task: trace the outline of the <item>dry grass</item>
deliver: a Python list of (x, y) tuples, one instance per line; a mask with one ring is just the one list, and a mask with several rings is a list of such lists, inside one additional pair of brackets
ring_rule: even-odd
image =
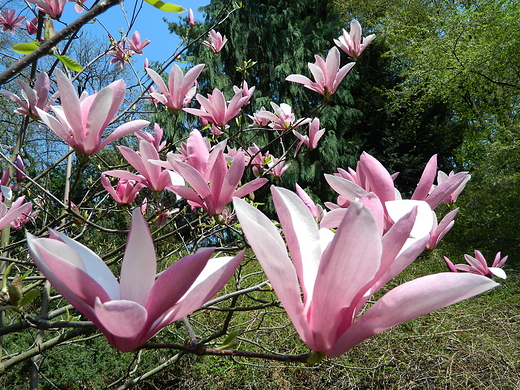
[[(340, 358), (323, 360), (318, 366), (310, 367), (240, 359), (222, 359), (210, 357), (188, 357), (175, 367), (160, 374), (153, 382), (156, 388), (202, 389), (336, 389), (520, 389), (520, 274), (509, 271), (510, 277), (496, 290), (396, 327), (362, 343)], [(258, 350), (291, 354), (305, 352), (292, 327), (283, 325), (287, 323), (285, 317), (271, 309), (269, 313), (243, 314), (236, 319), (235, 325), (251, 331), (243, 334), (241, 349)], [(423, 259), (420, 265), (400, 276), (398, 283), (416, 277), (420, 274), (437, 271), (439, 259)], [(155, 388), (143, 383), (139, 388), (144, 389)]]

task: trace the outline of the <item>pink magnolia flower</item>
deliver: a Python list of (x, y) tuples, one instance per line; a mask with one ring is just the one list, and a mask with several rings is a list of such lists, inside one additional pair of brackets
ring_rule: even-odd
[(35, 217), (39, 214), (40, 210), (33, 212), (32, 209), (32, 204), (28, 202), (24, 204), (25, 195), (19, 198), (12, 204), (11, 209), (18, 210), (24, 210), (18, 216), (17, 218), (13, 220), (10, 224), (12, 228), (19, 230), (23, 228), (23, 227), (30, 219)]
[(250, 88), (249, 89), (248, 84), (245, 80), (244, 82), (243, 80), (242, 87), (240, 88), (236, 86), (233, 86), (233, 90), (235, 94), (239, 93), (243, 93), (242, 94), (243, 97), (247, 97), (247, 101), (246, 99), (243, 104), (244, 106), (248, 104), (255, 90), (254, 86)]
[(26, 20), (26, 28), (29, 35), (32, 35), (37, 33), (38, 21), (38, 17), (35, 17), (31, 20)]
[(213, 248), (201, 249), (195, 254), (184, 257), (168, 268), (156, 280), (156, 258), (153, 240), (146, 222), (138, 209), (134, 210), (119, 282), (102, 260), (88, 248), (61, 233), (51, 230), (49, 238), (39, 238), (27, 233), (27, 241), (31, 255), (35, 263), (57, 291), (81, 313), (91, 320), (101, 331), (113, 347), (123, 352), (132, 351), (148, 340), (160, 330), (171, 323), (195, 311), (221, 289), (231, 276), (243, 257), (243, 251), (234, 257), (222, 257), (210, 259)]
[(315, 55), (316, 64), (308, 63), (309, 69), (313, 75), (316, 82), (312, 82), (310, 79), (303, 75), (293, 74), (287, 77), (285, 80), (302, 84), (307, 88), (312, 90), (328, 98), (336, 91), (344, 77), (355, 64), (354, 61), (344, 66), (340, 70), (340, 52), (335, 46), (328, 52), (325, 62), (320, 56)]
[(373, 34), (366, 37), (361, 40), (362, 32), (361, 26), (357, 20), (352, 20), (350, 26), (350, 35), (344, 28), (342, 31), (342, 36), (339, 37), (339, 39), (334, 39), (335, 44), (342, 50), (350, 57), (355, 60), (357, 59), (375, 37), (375, 35)]
[(208, 47), (212, 50), (214, 54), (216, 54), (220, 52), (227, 41), (227, 39), (224, 35), (224, 37), (218, 32), (212, 29), (208, 34), (209, 39), (209, 43), (208, 41), (203, 41), (202, 44)]
[[(195, 128), (190, 134), (186, 142), (182, 143), (178, 149), (179, 153), (168, 152), (167, 157), (167, 161), (157, 160), (151, 160), (152, 163), (164, 168), (177, 172), (177, 162), (185, 162), (200, 173), (206, 182), (210, 182), (211, 173), (216, 160), (218, 152), (224, 150), (226, 144), (225, 140), (211, 148), (209, 141), (203, 137), (201, 133)], [(225, 161), (229, 161), (227, 157)], [(184, 185), (183, 181), (180, 185)]]
[(253, 115), (248, 115), (249, 117), (253, 122), (254, 123), (249, 126), (252, 127), (257, 127), (255, 126), (261, 127), (265, 127), (270, 123), (270, 119), (269, 119), (262, 114), (265, 112), (269, 112), (265, 109), (266, 108), (262, 106), (259, 111), (258, 109)]
[(311, 149), (315, 149), (317, 146), (319, 141), (323, 135), (326, 129), (320, 129), (320, 123), (319, 118), (314, 118), (309, 126), (309, 135), (305, 136), (293, 130), (293, 133), (300, 141), (296, 148), (295, 153), (295, 157), (298, 153), (298, 152), (303, 144), (307, 145)]
[(187, 108), (182, 109), (186, 112), (204, 119), (223, 129), (231, 119), (238, 115), (245, 102), (249, 101), (249, 97), (243, 95), (242, 89), (235, 93), (228, 106), (224, 95), (219, 89), (214, 89), (212, 94), (208, 94), (207, 99), (201, 95), (199, 93), (196, 98), (201, 105), (201, 109)]
[(27, 0), (28, 2), (33, 4), (41, 11), (45, 13), (54, 19), (59, 19), (63, 12), (65, 6), (68, 0)]
[(113, 50), (107, 53), (110, 56), (114, 57), (110, 62), (111, 65), (119, 63), (122, 70), (126, 63), (130, 63), (130, 60), (133, 54), (131, 50), (126, 47), (126, 41), (120, 41), (117, 45), (113, 46)]
[(278, 178), (281, 177), (290, 166), (291, 165), (290, 163), (286, 165), (285, 164), (286, 160), (284, 159), (279, 159), (272, 157), (268, 163), (268, 169), (269, 169), (268, 173), (273, 176)]
[(10, 31), (11, 34), (14, 34), (16, 28), (23, 28), (23, 24), (19, 24), (25, 20), (25, 16), (16, 16), (16, 10), (12, 9), (5, 9), (3, 13), (4, 14), (0, 13), (0, 27), (2, 27), (2, 32)]
[(191, 28), (192, 27), (195, 25), (194, 13), (192, 9), (190, 8), (189, 7), (188, 16), (188, 24)]
[(411, 199), (424, 200), (428, 202), (432, 208), (436, 208), (439, 204), (444, 203), (452, 204), (457, 198), (471, 177), (467, 172), (460, 172), (454, 175), (452, 171), (449, 176), (439, 171), (438, 178), (438, 185), (434, 187), (433, 182), (437, 173), (437, 154), (431, 157), (424, 170), (420, 180), (413, 194)]
[[(313, 217), (305, 205), (297, 195), (285, 189), (272, 187), (272, 192), (274, 204), (284, 233), (285, 241), (274, 224), (258, 210), (243, 200), (235, 199), (234, 204), (240, 225), (277, 295), (301, 338), (312, 350), (330, 357), (336, 357), (346, 352), (365, 339), (406, 321), (481, 293), (497, 286), (492, 280), (478, 275), (445, 273), (425, 276), (403, 284), (390, 291), (359, 316), (370, 297), (411, 263), (422, 251), (428, 239), (428, 235), (410, 240), (410, 232), (422, 221), (416, 208), (395, 223), (394, 227), (382, 236), (374, 216), (367, 207), (353, 201), (335, 234), (326, 229), (319, 230)], [(432, 226), (421, 226), (421, 230), (428, 232)]]
[(495, 276), (505, 279), (508, 277), (502, 268), (507, 260), (508, 256), (502, 258), (500, 252), (497, 253), (493, 262), (492, 267), (488, 267), (486, 260), (480, 251), (474, 250), (475, 257), (465, 254), (464, 257), (468, 264), (458, 264), (454, 265), (446, 256), (444, 259), (448, 266), (451, 272), (466, 271), (474, 274), (481, 275), (491, 278)]
[(55, 94), (47, 101), (50, 88), (50, 80), (48, 76), (45, 72), (41, 72), (36, 80), (34, 89), (31, 88), (30, 85), (21, 80), (16, 80), (22, 90), (21, 93), (24, 100), (22, 100), (15, 94), (5, 90), (0, 90), (0, 94), (2, 94), (20, 106), (13, 112), (23, 115), (27, 115), (35, 118), (39, 118), (39, 114), (36, 108), (40, 109), (47, 112), (56, 99), (58, 94)]
[(136, 30), (133, 34), (131, 39), (127, 38), (125, 38), (129, 45), (129, 49), (134, 51), (135, 53), (143, 55), (143, 50), (146, 46), (150, 44), (152, 42), (148, 39), (143, 40), (145, 41), (141, 41), (140, 33)]
[[(367, 153), (363, 152), (357, 165), (356, 170), (349, 169), (348, 171), (340, 170), (340, 173), (334, 175), (325, 175), (326, 180), (333, 189), (339, 193), (338, 202), (338, 206), (326, 202), (326, 206), (331, 208), (348, 207), (351, 202), (366, 198), (369, 193), (374, 193), (385, 211), (385, 232), (393, 223), (387, 212), (386, 207), (387, 202), (401, 199), (401, 195), (395, 187), (393, 181), (396, 175), (391, 175), (379, 161)], [(436, 170), (436, 161), (434, 156), (427, 165), (418, 185), (411, 199), (425, 201), (433, 209), (435, 208), (459, 186), (467, 174), (463, 172), (457, 174), (429, 193)]]
[(58, 119), (56, 119), (39, 108), (36, 108), (42, 120), (65, 142), (81, 154), (88, 155), (94, 155), (111, 142), (147, 126), (150, 122), (143, 120), (136, 120), (122, 124), (104, 140), (100, 139), (103, 133), (114, 118), (123, 102), (126, 88), (124, 80), (119, 80), (104, 88), (100, 91), (90, 96), (85, 91), (79, 99), (71, 81), (57, 68), (56, 77), (62, 105), (51, 107)]
[(184, 185), (184, 182), (180, 176), (172, 171), (164, 170), (159, 166), (149, 160), (159, 160), (159, 155), (155, 147), (150, 143), (146, 141), (140, 141), (140, 148), (138, 153), (125, 146), (117, 146), (124, 158), (139, 172), (139, 175), (125, 171), (119, 170), (113, 170), (104, 172), (104, 174), (122, 179), (131, 180), (142, 184), (154, 192), (159, 192), (170, 187), (172, 183)]
[(167, 218), (172, 215), (177, 213), (181, 210), (177, 208), (176, 209), (163, 212), (158, 215), (156, 222), (156, 226), (164, 226), (167, 222)]
[(255, 114), (256, 117), (262, 119), (262, 118), (270, 121), (269, 125), (272, 129), (285, 131), (293, 128), (293, 129), (308, 123), (311, 121), (310, 118), (296, 120), (294, 113), (292, 113), (292, 108), (288, 104), (282, 103), (279, 106), (271, 101), (271, 105), (274, 111), (274, 113), (267, 111), (257, 111)]
[(248, 164), (252, 166), (253, 174), (257, 177), (262, 176), (264, 168), (268, 163), (271, 159), (270, 152), (266, 150), (265, 156), (259, 147), (255, 143), (254, 146), (248, 148), (247, 151), (248, 157), (247, 155)]
[[(205, 175), (208, 170), (208, 166), (210, 155), (211, 146), (208, 140), (203, 137), (199, 130), (193, 129), (186, 142), (181, 144), (179, 149), (180, 155), (175, 155), (171, 153), (167, 155), (169, 162), (173, 158), (186, 162), (191, 166), (196, 169), (207, 179), (210, 177)], [(174, 169), (173, 164), (170, 165), (170, 169)]]
[(454, 219), (457, 214), (459, 209), (453, 210), (446, 215), (438, 225), (437, 221), (437, 217), (434, 213), (434, 224), (431, 231), (430, 236), (430, 240), (426, 246), (426, 249), (431, 250), (435, 248), (443, 237), (450, 231), (454, 224)]
[(157, 91), (152, 85), (148, 90), (149, 96), (151, 97), (146, 97), (145, 99), (156, 107), (160, 102), (156, 99), (153, 96), (153, 94), (157, 93)]
[(24, 203), (25, 197), (26, 196), (22, 196), (14, 201), (9, 209), (3, 202), (0, 202), (0, 231), (15, 221), (23, 215), (30, 216), (32, 208), (32, 204), (29, 202)]
[(3, 202), (4, 198), (7, 199), (11, 199), (12, 197), (12, 190), (10, 186), (8, 186), (11, 177), (10, 176), (10, 169), (6, 168), (2, 174), (1, 178), (0, 179), (0, 202)]
[(106, 191), (111, 195), (118, 204), (122, 205), (129, 204), (133, 202), (144, 185), (133, 180), (120, 179), (117, 184), (115, 190), (112, 186), (105, 172), (101, 176), (101, 182)]
[[(450, 204), (454, 204), (458, 197), (465, 187), (467, 183), (471, 178), (471, 174), (467, 174), (462, 182), (447, 198), (443, 200), (443, 203)], [(438, 171), (437, 180), (438, 185), (440, 185), (455, 175), (452, 170), (447, 176), (443, 171)]]
[(151, 92), (150, 95), (173, 112), (180, 110), (188, 104), (196, 93), (196, 80), (205, 66), (204, 64), (199, 64), (192, 68), (184, 75), (183, 71), (178, 65), (174, 64), (171, 68), (167, 87), (161, 76), (152, 69), (146, 67), (146, 71), (158, 87), (160, 92)]
[(67, 1), (76, 3), (75, 4), (75, 9), (78, 14), (81, 14), (83, 11), (84, 10), (83, 3), (84, 3), (88, 0), (67, 0)]
[(140, 141), (145, 141), (151, 143), (156, 149), (159, 153), (166, 145), (166, 140), (161, 142), (163, 137), (164, 133), (163, 129), (156, 123), (154, 125), (154, 133), (153, 135), (144, 131), (140, 130), (136, 131), (135, 134)]
[(170, 190), (179, 196), (187, 200), (192, 207), (200, 207), (207, 211), (210, 215), (214, 216), (219, 214), (223, 211), (227, 204), (231, 202), (234, 197), (243, 197), (263, 186), (268, 180), (264, 178), (259, 178), (252, 181), (237, 189), (244, 172), (245, 166), (244, 154), (240, 152), (235, 156), (229, 168), (222, 150), (218, 150), (211, 168), (208, 180), (196, 169), (184, 162), (175, 162), (176, 166), (176, 170), (186, 181), (192, 188), (184, 186), (173, 185)]

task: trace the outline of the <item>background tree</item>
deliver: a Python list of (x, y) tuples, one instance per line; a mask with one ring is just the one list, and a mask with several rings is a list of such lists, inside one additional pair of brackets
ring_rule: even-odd
[[(374, 80), (368, 83), (360, 97), (374, 95), (379, 96), (379, 113), (363, 117), (369, 119), (365, 131), (375, 131), (381, 141), (380, 151), (390, 159), (386, 164), (402, 172), (417, 166), (419, 160), (412, 158), (422, 151), (440, 154), (441, 169), (470, 170), (473, 177), (462, 200), (464, 211), (455, 225), (454, 233), (448, 236), (461, 252), (477, 246), (491, 251), (506, 250), (510, 253), (518, 252), (518, 235), (505, 220), (505, 216), (519, 216), (520, 212), (516, 201), (518, 194), (518, 131), (520, 124), (518, 115), (520, 59), (515, 43), (520, 40), (520, 9), (516, 2), (507, 0), (443, 1), (429, 1), (425, 0), (403, 1), (372, 0), (361, 3), (348, 0), (335, 2), (345, 19), (356, 18), (371, 32), (376, 32), (379, 37), (359, 61), (368, 61), (380, 45), (384, 44), (378, 64), (385, 63), (388, 67), (386, 72), (365, 72), (374, 79), (388, 74), (387, 83)], [(485, 215), (472, 213), (477, 207), (489, 210)], [(370, 112), (370, 104), (365, 105), (364, 113)], [(512, 218), (512, 223), (518, 225), (518, 218)], [(360, 99), (353, 90), (356, 103)], [(392, 162), (392, 155), (400, 157)]]
[[(337, 38), (343, 24), (339, 14), (330, 1), (300, 0), (295, 1), (277, 0), (262, 1), (247, 1), (220, 25), (215, 28), (231, 42), (218, 55), (214, 55), (208, 48), (200, 44), (194, 45), (189, 49), (185, 58), (191, 64), (206, 63), (203, 75), (207, 81), (201, 85), (200, 94), (210, 93), (209, 86), (220, 89), (230, 96), (233, 85), (240, 86), (244, 80), (256, 89), (249, 110), (249, 115), (262, 107), (271, 110), (270, 102), (290, 104), (297, 118), (319, 116), (321, 121), (321, 127), (327, 129), (318, 149), (300, 155), (281, 179), (281, 183), (291, 188), (297, 182), (304, 187), (310, 187), (311, 193), (320, 194), (327, 191), (322, 172), (333, 172), (338, 167), (346, 167), (354, 164), (361, 148), (354, 143), (350, 134), (352, 121), (361, 113), (352, 108), (353, 102), (349, 89), (356, 78), (355, 73), (347, 76), (329, 104), (318, 113), (315, 108), (322, 102), (322, 96), (297, 84), (285, 81), (289, 74), (309, 74), (307, 62), (314, 62), (315, 53), (323, 57), (333, 45), (333, 38)], [(206, 15), (206, 23), (195, 25), (188, 37), (196, 37), (214, 23), (222, 9), (228, 8), (231, 2), (216, 0), (203, 8)], [(261, 146), (269, 144), (276, 136), (273, 132), (249, 132), (250, 140)], [(170, 32), (185, 35), (186, 25), (181, 23), (169, 23)], [(284, 151), (278, 142), (268, 146), (272, 156), (281, 157)], [(296, 145), (297, 139), (290, 133), (283, 138), (289, 144)], [(254, 65), (250, 67), (246, 66), (247, 61), (253, 61)], [(348, 61), (344, 56), (342, 64)]]

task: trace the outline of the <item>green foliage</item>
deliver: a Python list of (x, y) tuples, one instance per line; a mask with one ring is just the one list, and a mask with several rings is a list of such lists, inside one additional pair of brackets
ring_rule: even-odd
[(162, 11), (166, 12), (177, 13), (182, 13), (186, 11), (182, 6), (176, 5), (171, 3), (163, 2), (159, 0), (145, 0), (147, 3)]
[(475, 249), (481, 250), (487, 258), (491, 258), (496, 252), (501, 251), (503, 255), (509, 255), (508, 265), (520, 266), (520, 260), (518, 256), (520, 252), (520, 233), (518, 229), (520, 222), (520, 163), (519, 157), (520, 149), (518, 144), (501, 145), (495, 144), (483, 146), (472, 172), (472, 178), (457, 204), (461, 208), (455, 226), (446, 239), (462, 253), (471, 253)]
[(38, 42), (36, 41), (32, 41), (27, 43), (22, 43), (16, 44), (12, 46), (12, 50), (18, 53), (23, 54), (29, 54), (36, 50), (36, 49), (42, 45)]
[(379, 141), (363, 147), (375, 155), (392, 171), (401, 171), (396, 184), (407, 192), (413, 190), (418, 174), (431, 154), (438, 153), (441, 169), (447, 172), (452, 169), (470, 171), (473, 177), (458, 203), (461, 207), (454, 230), (446, 237), (463, 253), (470, 253), (475, 249), (512, 254), (518, 251), (518, 173), (519, 159), (518, 146), (520, 123), (518, 114), (520, 106), (519, 91), (520, 52), (516, 49), (520, 37), (520, 6), (513, 0), (439, 1), (418, 0), (406, 1), (372, 0), (361, 2), (347, 0), (334, 3), (346, 19), (359, 19), (366, 33), (377, 33), (377, 38), (360, 58), (360, 83), (352, 91), (357, 106), (364, 115), (357, 126), (359, 138), (366, 137)]
[(81, 71), (83, 69), (82, 67), (77, 61), (70, 57), (65, 55), (54, 55), (56, 58), (68, 68), (77, 72)]

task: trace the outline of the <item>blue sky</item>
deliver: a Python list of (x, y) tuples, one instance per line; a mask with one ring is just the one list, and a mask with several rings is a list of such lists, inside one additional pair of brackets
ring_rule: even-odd
[[(177, 21), (181, 18), (187, 17), (187, 12), (180, 14), (163, 12), (144, 2), (141, 11), (128, 35), (130, 36), (137, 29), (140, 33), (142, 39), (150, 39), (152, 43), (144, 49), (144, 56), (135, 55), (135, 65), (139, 67), (146, 56), (149, 60), (161, 61), (173, 53), (174, 49), (181, 42), (176, 36), (168, 32), (167, 25), (163, 20), (163, 17), (170, 21)], [(128, 30), (128, 23), (123, 15), (123, 10), (126, 11), (127, 19), (130, 20), (135, 7), (141, 3), (141, 0), (125, 0), (121, 6), (117, 5), (113, 7), (104, 14), (100, 15), (98, 19), (106, 28), (114, 38), (119, 39), (121, 29), (125, 34)], [(202, 6), (209, 4), (210, 0), (172, 0), (171, 2), (175, 4), (180, 5), (187, 9), (191, 8), (195, 11), (195, 20), (202, 20), (202, 14), (198, 13), (197, 9)], [(107, 38), (107, 32), (99, 23), (84, 26), (84, 29), (101, 38)], [(64, 13), (62, 19), (69, 22), (79, 17), (71, 3), (68, 3)], [(85, 4), (89, 5), (90, 1)]]

